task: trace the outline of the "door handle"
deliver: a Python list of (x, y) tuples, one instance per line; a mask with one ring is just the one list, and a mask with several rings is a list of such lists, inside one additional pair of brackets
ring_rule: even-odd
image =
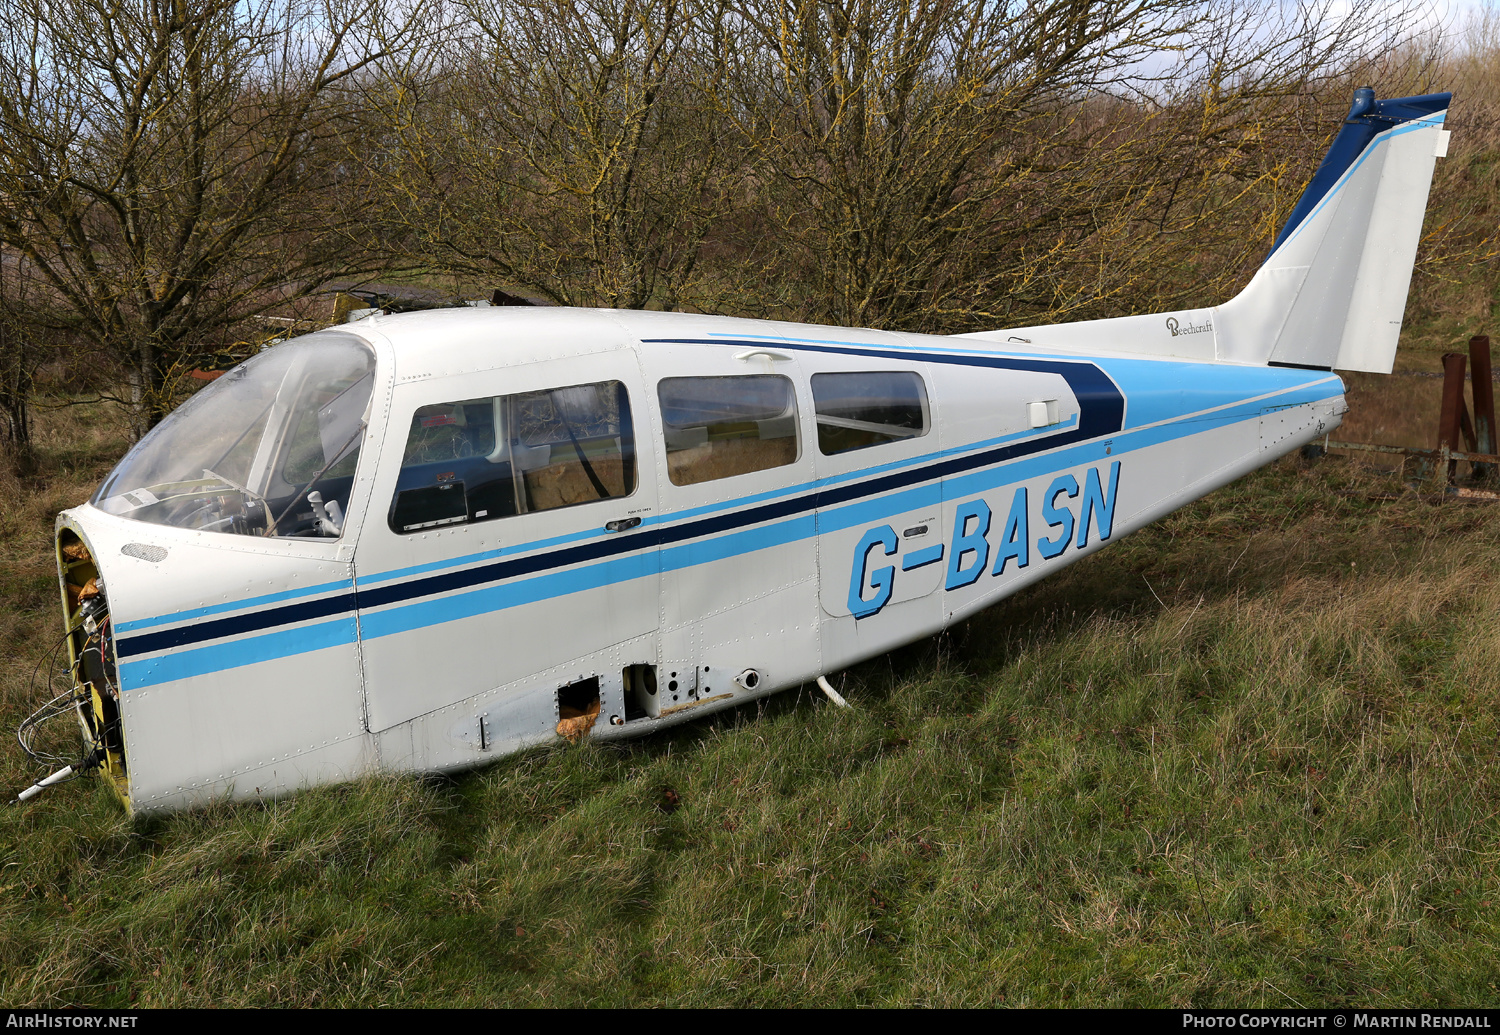
[(623, 519), (615, 520), (606, 523), (605, 528), (610, 533), (625, 531), (637, 527), (642, 523), (642, 519), (637, 516)]
[(789, 361), (792, 357), (783, 353), (765, 349), (753, 349), (735, 354), (734, 358), (739, 361), (746, 362), (753, 358), (760, 357), (773, 362), (784, 361)]

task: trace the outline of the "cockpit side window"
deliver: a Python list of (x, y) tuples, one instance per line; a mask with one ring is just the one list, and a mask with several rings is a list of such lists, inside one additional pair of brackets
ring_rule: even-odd
[(389, 518), (390, 528), (401, 535), (451, 525), (479, 522), (632, 495), (636, 484), (636, 460), (632, 418), (626, 388), (618, 380), (495, 397), (464, 400), (420, 407), (412, 416)]
[(673, 485), (690, 485), (790, 464), (798, 459), (798, 417), (792, 380), (780, 374), (667, 378), (659, 382), (658, 395), (662, 409), (669, 477)]
[(930, 428), (930, 411), (923, 381), (915, 372), (876, 371), (814, 374), (811, 379), (820, 453), (832, 455), (925, 435)]

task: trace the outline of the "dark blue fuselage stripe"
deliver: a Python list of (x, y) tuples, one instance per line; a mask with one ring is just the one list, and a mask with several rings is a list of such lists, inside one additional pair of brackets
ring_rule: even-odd
[[(331, 616), (460, 590), (627, 553), (658, 548), (844, 503), (1118, 432), (1123, 427), (1124, 397), (1101, 369), (1087, 362), (1032, 361), (1001, 357), (967, 356), (777, 343), (777, 347), (925, 363), (942, 363), (1061, 374), (1067, 381), (1081, 404), (1079, 424), (1069, 431), (999, 447), (858, 482), (829, 487), (742, 510), (728, 512), (669, 527), (653, 526), (628, 535), (611, 536), (563, 549), (516, 558), (399, 583), (390, 584), (119, 639), (116, 650), (122, 659), (149, 653)], [(764, 341), (647, 339), (663, 343), (767, 346)]]
[(159, 631), (120, 638), (117, 642), (117, 656), (124, 658), (257, 630), (297, 623), (348, 613), (357, 607), (354, 592), (350, 591), (327, 597)]
[(764, 348), (774, 345), (788, 350), (856, 356), (930, 364), (943, 364), (1057, 374), (1063, 377), (1077, 398), (1080, 406), (1080, 419), (1077, 434), (1086, 439), (1115, 433), (1123, 427), (1125, 399), (1119, 389), (1102, 369), (1089, 361), (1060, 361), (1020, 359), (1012, 357), (933, 353), (874, 347), (859, 347), (727, 338), (695, 339), (661, 339), (642, 339), (644, 343), (718, 345)]

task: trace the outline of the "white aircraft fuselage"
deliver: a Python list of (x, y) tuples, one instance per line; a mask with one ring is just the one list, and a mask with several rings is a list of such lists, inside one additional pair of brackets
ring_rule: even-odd
[(58, 517), (59, 572), (85, 744), (132, 811), (169, 810), (212, 799), (268, 796), (375, 771), (458, 770), (550, 740), (633, 736), (798, 685), (945, 628), (1175, 509), (1331, 431), (1346, 410), (1336, 366), (1389, 370), (1447, 95), (1379, 102), (1369, 96), (1350, 114), (1364, 141), (1301, 207), (1247, 292), (1225, 306), (1119, 320), (948, 337), (678, 314), (539, 308), (470, 308), (370, 318), (272, 347), (201, 392), (125, 458), (91, 501)]

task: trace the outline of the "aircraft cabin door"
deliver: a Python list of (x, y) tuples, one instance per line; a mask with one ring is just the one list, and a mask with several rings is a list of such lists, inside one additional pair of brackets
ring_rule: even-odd
[(934, 627), (940, 620), (939, 589), (946, 557), (939, 472), (928, 470), (940, 457), (929, 374), (923, 365), (903, 359), (832, 354), (809, 360), (815, 430), (815, 462), (821, 488), (817, 522), (825, 662), (833, 667), (910, 640), (911, 631)]
[(649, 713), (656, 715), (764, 687), (810, 678), (819, 672), (814, 473), (803, 420), (807, 401), (797, 358), (789, 352), (736, 345), (683, 344), (642, 353), (656, 428), (656, 462), (661, 472), (662, 641), (658, 699)]
[(377, 733), (429, 712), (483, 695), (493, 751), (546, 739), (558, 721), (562, 687), (598, 678), (602, 723), (623, 713), (622, 668), (655, 660), (659, 588), (658, 550), (649, 536), (658, 500), (640, 368), (634, 350), (624, 347), (577, 359), (548, 361), (402, 384), (395, 388), (372, 504), (355, 556), (369, 729)]

